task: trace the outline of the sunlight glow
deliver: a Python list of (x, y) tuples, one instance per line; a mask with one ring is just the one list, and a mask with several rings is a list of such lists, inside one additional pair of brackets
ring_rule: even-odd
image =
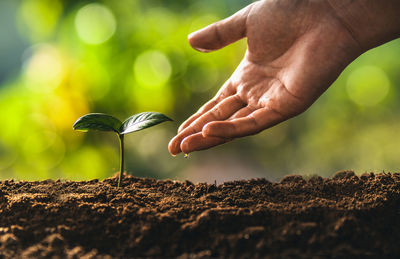
[(103, 5), (94, 3), (93, 4), (89, 4), (81, 8), (78, 12), (75, 18), (75, 24), (76, 30), (80, 39), (86, 43), (94, 45), (100, 44), (108, 40), (115, 33), (116, 27), (116, 21), (114, 16), (110, 9)]
[(349, 75), (347, 82), (347, 92), (349, 96), (352, 101), (361, 106), (373, 106), (381, 102), (385, 98), (389, 91), (390, 85), (390, 81), (388, 77), (384, 71), (378, 67), (374, 66), (364, 66), (357, 69)]
[(168, 80), (171, 74), (172, 70), (169, 60), (165, 54), (157, 50), (150, 50), (142, 53), (138, 56), (134, 63), (134, 70), (136, 81), (146, 88), (157, 88), (165, 84)]
[(30, 59), (27, 60), (25, 64), (26, 80), (27, 87), (31, 89), (36, 92), (50, 92), (57, 87), (60, 83), (63, 77), (63, 66), (60, 54), (56, 48), (50, 45), (45, 44), (41, 44), (34, 47), (32, 49), (33, 54)]

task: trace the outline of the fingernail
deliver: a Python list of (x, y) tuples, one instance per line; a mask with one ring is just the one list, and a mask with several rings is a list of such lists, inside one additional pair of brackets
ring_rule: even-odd
[(174, 137), (169, 143), (168, 146), (168, 150), (170, 154), (174, 157), (180, 152), (176, 153), (177, 149), (178, 150), (176, 142), (174, 141)]
[(180, 148), (180, 149), (183, 153), (188, 154), (189, 152), (188, 144), (184, 141), (182, 141), (179, 148)]
[(211, 52), (212, 50), (201, 48), (197, 47), (193, 47), (195, 50), (205, 53)]
[(189, 40), (193, 37), (196, 32), (193, 32), (189, 34), (188, 37)]

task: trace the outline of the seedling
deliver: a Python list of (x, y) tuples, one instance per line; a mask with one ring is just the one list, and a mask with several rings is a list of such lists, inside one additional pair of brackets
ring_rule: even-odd
[(124, 135), (151, 127), (163, 122), (172, 120), (165, 115), (160, 113), (154, 112), (144, 112), (142, 113), (136, 114), (130, 117), (123, 122), (114, 117), (110, 115), (99, 113), (91, 113), (83, 116), (78, 119), (73, 125), (73, 129), (86, 132), (90, 130), (105, 131), (114, 131), (118, 135), (120, 144), (120, 170), (118, 182), (118, 186), (119, 188), (122, 179), (124, 168)]

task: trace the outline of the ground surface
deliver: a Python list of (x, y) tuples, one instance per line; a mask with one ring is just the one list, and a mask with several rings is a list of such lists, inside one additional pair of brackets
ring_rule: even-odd
[(116, 188), (116, 178), (110, 178), (100, 182), (96, 180), (85, 182), (61, 181), (24, 182), (0, 181), (0, 258), (52, 257), (57, 258), (167, 258), (171, 257), (188, 258), (251, 258), (284, 257), (341, 257), (345, 255), (396, 257), (400, 255), (400, 174), (365, 174), (358, 178), (351, 172), (342, 172), (329, 179), (317, 177), (306, 180), (299, 176), (287, 176), (278, 183), (272, 183), (263, 179), (225, 183), (221, 185), (193, 184), (189, 182), (159, 181), (151, 179), (128, 177), (124, 179), (122, 188)]

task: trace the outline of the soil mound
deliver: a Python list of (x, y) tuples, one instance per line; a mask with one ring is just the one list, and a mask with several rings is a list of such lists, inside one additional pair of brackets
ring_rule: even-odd
[(116, 188), (116, 178), (81, 182), (53, 180), (31, 182), (7, 180), (0, 182), (0, 258), (151, 258), (266, 258), (289, 257), (335, 257), (350, 256), (396, 257), (400, 255), (400, 174), (365, 174), (359, 177), (350, 171), (338, 172), (333, 178), (287, 176), (278, 183), (273, 183), (263, 179), (229, 182), (219, 185), (197, 184), (167, 180), (158, 180), (126, 176), (123, 181), (122, 188)]

